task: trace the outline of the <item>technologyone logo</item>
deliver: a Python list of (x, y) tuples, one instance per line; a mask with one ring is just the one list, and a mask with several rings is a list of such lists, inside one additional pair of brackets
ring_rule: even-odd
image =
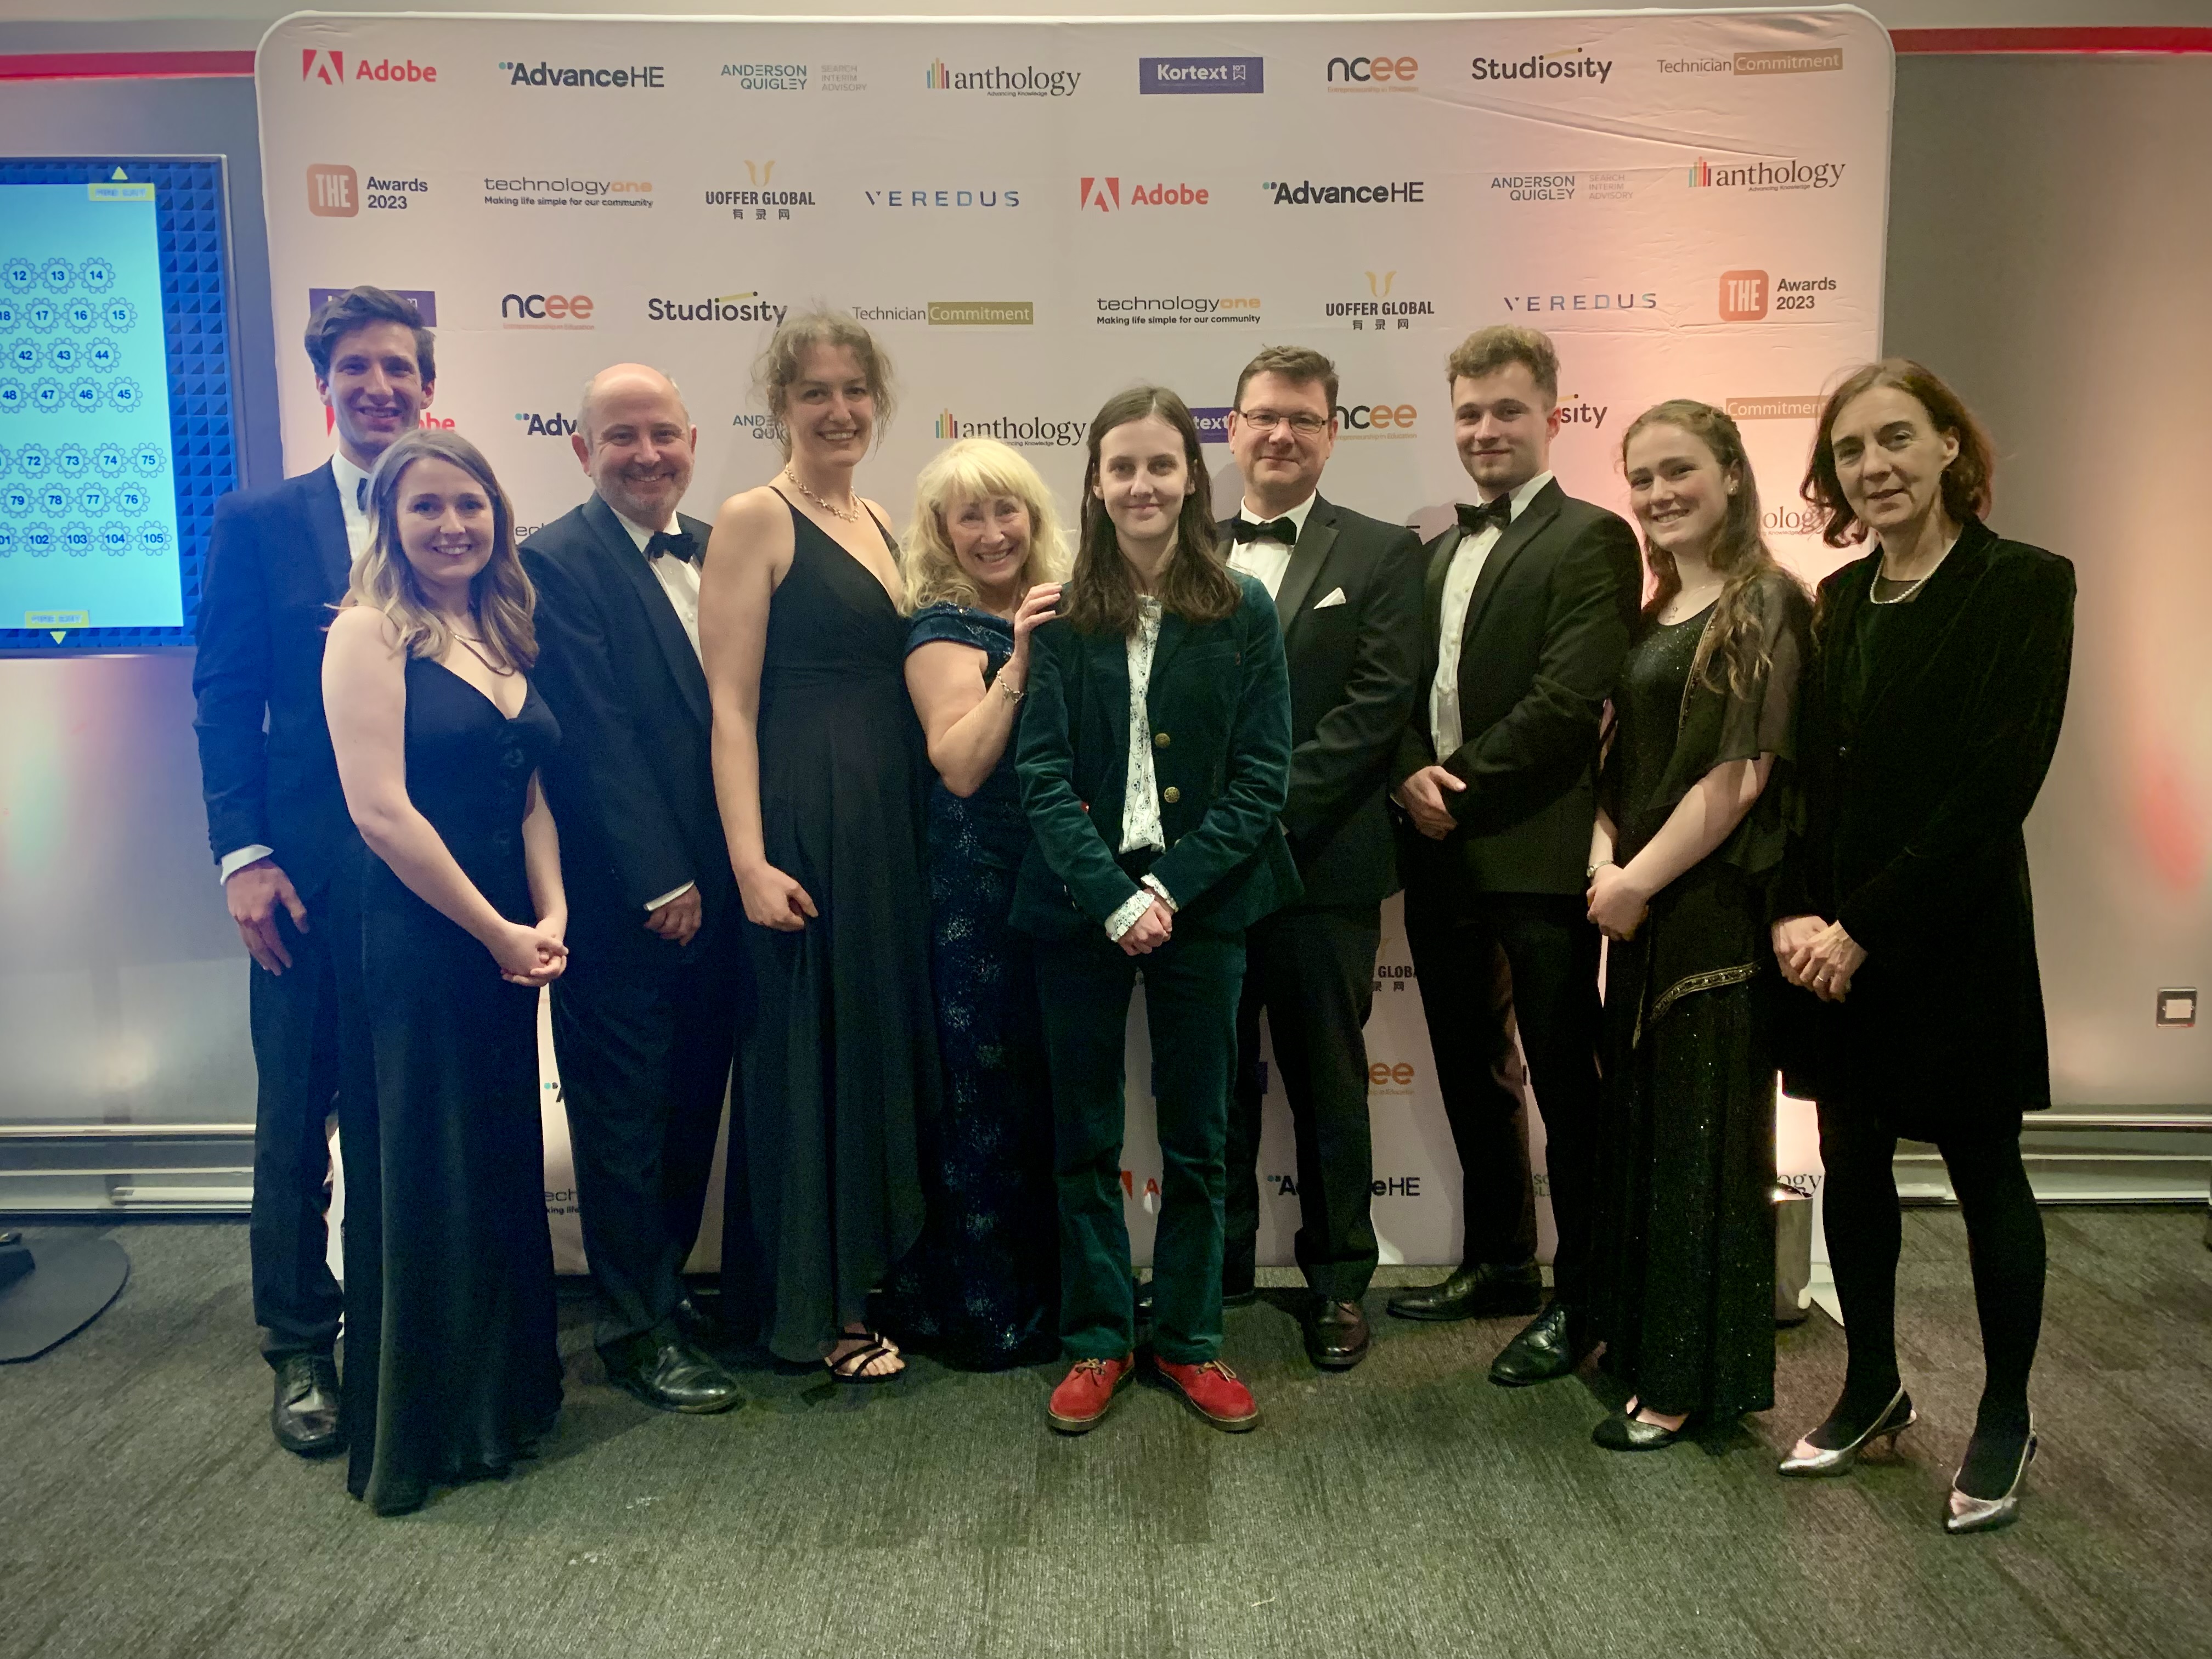
[(1080, 71), (1043, 69), (1030, 65), (1011, 68), (1000, 64), (978, 70), (952, 70), (941, 59), (934, 59), (925, 71), (925, 86), (931, 90), (982, 93), (988, 96), (1062, 98), (1074, 96), (1081, 76)]
[(647, 319), (659, 321), (716, 323), (781, 323), (786, 314), (787, 306), (763, 299), (756, 289), (694, 301), (677, 301), (656, 296), (648, 300)]
[(501, 61), (497, 67), (509, 75), (509, 87), (558, 88), (588, 89), (665, 89), (665, 67), (657, 64), (608, 69), (597, 67), (552, 67), (542, 59), (534, 65), (520, 60)]
[(1601, 86), (1608, 80), (1613, 60), (1591, 58), (1585, 48), (1579, 46), (1508, 62), (1482, 56), (1471, 59), (1471, 78), (1476, 82), (1530, 81), (1594, 81)]
[(942, 410), (935, 421), (935, 436), (943, 441), (968, 437), (991, 437), (1017, 447), (1071, 448), (1083, 444), (1090, 422), (1080, 420), (1057, 420), (1046, 416), (995, 416), (981, 419), (961, 418), (948, 409)]
[(1262, 302), (1257, 296), (1215, 296), (1170, 294), (1161, 295), (1131, 295), (1101, 296), (1095, 300), (1094, 322), (1105, 325), (1171, 325), (1201, 323), (1260, 323)]
[(1084, 176), (1079, 180), (1079, 208), (1111, 213), (1121, 210), (1124, 206), (1192, 206), (1209, 204), (1209, 189), (1180, 182), (1174, 184), (1132, 185), (1125, 192), (1120, 176)]
[[(366, 82), (386, 84), (428, 84), (435, 82), (439, 72), (434, 66), (416, 64), (410, 58), (397, 62), (386, 58), (373, 62), (356, 58), (350, 78), (353, 84)], [(349, 78), (343, 50), (310, 48), (301, 49), (301, 80), (336, 87), (347, 85)]]

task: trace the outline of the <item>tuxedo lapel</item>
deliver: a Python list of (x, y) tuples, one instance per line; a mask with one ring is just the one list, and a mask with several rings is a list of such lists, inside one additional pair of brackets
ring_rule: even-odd
[[(605, 556), (611, 562), (640, 602), (647, 625), (694, 718), (704, 727), (711, 723), (710, 702), (701, 663), (665, 589), (653, 572), (650, 563), (610, 507), (595, 493), (582, 508), (583, 517), (599, 541)], [(706, 528), (689, 522), (683, 526), (698, 535)]]
[[(1188, 626), (1179, 615), (1164, 608), (1148, 681), (1147, 704), (1149, 708), (1154, 694), (1164, 683), (1168, 666), (1188, 635)], [(1123, 708), (1127, 708), (1126, 649), (1123, 654)]]
[(1558, 515), (1563, 493), (1555, 481), (1547, 485), (1519, 515), (1513, 519), (1488, 553), (1471, 594), (1461, 637), (1461, 659), (1464, 665), (1477, 639), (1486, 609), (1497, 591), (1506, 570)]
[(1337, 536), (1336, 514), (1328, 503), (1317, 498), (1309, 514), (1279, 586), (1275, 602), (1279, 623), (1287, 636)]
[(306, 509), (313, 547), (334, 601), (343, 598), (349, 588), (352, 556), (343, 510), (332, 465), (327, 462), (307, 476)]

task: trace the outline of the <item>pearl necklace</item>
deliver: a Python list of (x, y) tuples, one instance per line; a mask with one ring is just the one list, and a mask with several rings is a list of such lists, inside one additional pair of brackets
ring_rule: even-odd
[(826, 513), (841, 520), (858, 522), (864, 515), (857, 503), (850, 509), (841, 509), (807, 486), (799, 479), (793, 467), (787, 464), (783, 476), (810, 501)]

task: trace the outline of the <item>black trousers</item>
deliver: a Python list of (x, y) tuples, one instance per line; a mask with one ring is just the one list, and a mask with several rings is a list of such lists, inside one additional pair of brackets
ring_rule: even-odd
[(1577, 895), (1485, 894), (1472, 916), (1455, 922), (1431, 918), (1415, 891), (1407, 896), (1407, 934), (1445, 1112), (1463, 1170), (1463, 1263), (1517, 1265), (1533, 1258), (1536, 1238), (1526, 1123), (1513, 1077), (1516, 1027), (1546, 1131), (1548, 1187), (1558, 1235), (1553, 1294), (1570, 1304), (1583, 1298), (1588, 1283), (1600, 1091), (1596, 1052), (1601, 1012), (1597, 986), (1600, 937)]
[[(358, 854), (343, 859), (326, 887), (301, 899), (308, 912), (307, 932), (300, 933), (280, 902), (275, 921), (294, 966), (277, 975), (249, 962), (249, 1024), (258, 1079), (249, 1247), (254, 1310), (264, 1354), (273, 1367), (296, 1355), (331, 1355), (340, 1329), (343, 1295), (327, 1264), (331, 1164), (327, 1134), (333, 1113), (343, 1118), (346, 1098), (373, 1103), (374, 1075), (361, 978)], [(374, 1202), (373, 1175), (366, 1200), (349, 1187), (348, 1202)]]
[(1357, 1301), (1365, 1293), (1379, 1256), (1370, 1212), (1372, 1158), (1364, 1027), (1371, 1012), (1375, 958), (1380, 939), (1379, 906), (1360, 909), (1299, 909), (1265, 918), (1248, 933), (1246, 970), (1237, 1013), (1237, 1066), (1226, 1143), (1224, 1283), (1249, 1285), (1254, 1272), (1260, 1209), (1257, 1158), (1261, 1133), (1266, 1081), (1260, 1056), (1259, 1015), (1267, 1011), (1273, 1056), (1292, 1117), (1301, 1224), (1293, 1249), (1310, 1289), (1323, 1299)]
[(745, 976), (732, 927), (688, 957), (664, 941), (616, 951), (578, 951), (552, 990), (552, 1034), (572, 1144), (585, 1250), (603, 1301), (594, 1337), (602, 1347), (668, 1324), (684, 1291), (680, 1273), (696, 1241), (729, 1076)]

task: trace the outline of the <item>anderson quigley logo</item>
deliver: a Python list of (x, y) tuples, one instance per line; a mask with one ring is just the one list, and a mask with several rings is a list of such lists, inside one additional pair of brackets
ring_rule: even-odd
[(1472, 59), (1471, 76), (1477, 82), (1541, 81), (1594, 81), (1601, 86), (1608, 80), (1613, 60), (1593, 58), (1584, 47), (1578, 46), (1508, 61), (1481, 56)]
[(665, 67), (657, 64), (617, 67), (555, 67), (542, 60), (534, 64), (518, 60), (500, 62), (498, 69), (509, 74), (509, 87), (562, 88), (592, 89), (665, 89)]
[(946, 408), (935, 420), (935, 436), (942, 441), (970, 437), (990, 437), (1017, 447), (1072, 448), (1083, 444), (1089, 424), (1086, 421), (1037, 416), (997, 416), (978, 419), (960, 417)]
[(1080, 71), (1044, 69), (1031, 65), (1012, 67), (1001, 65), (968, 69), (951, 68), (941, 59), (935, 59), (925, 72), (925, 86), (931, 90), (977, 93), (996, 97), (1042, 97), (1056, 99), (1074, 96), (1080, 77)]
[(1689, 188), (1739, 189), (1757, 191), (1819, 190), (1832, 189), (1839, 185), (1846, 164), (1841, 161), (1808, 162), (1793, 160), (1785, 161), (1711, 162), (1701, 158), (1686, 172)]
[(1261, 94), (1264, 90), (1264, 59), (1257, 57), (1178, 57), (1139, 58), (1139, 91), (1140, 94)]
[(803, 64), (724, 64), (720, 72), (726, 82), (733, 82), (736, 91), (805, 92), (808, 78), (808, 66)]
[(738, 324), (762, 323), (781, 324), (787, 307), (763, 299), (757, 291), (746, 291), (694, 300), (677, 300), (656, 296), (648, 300), (647, 313), (647, 320), (691, 323)]

